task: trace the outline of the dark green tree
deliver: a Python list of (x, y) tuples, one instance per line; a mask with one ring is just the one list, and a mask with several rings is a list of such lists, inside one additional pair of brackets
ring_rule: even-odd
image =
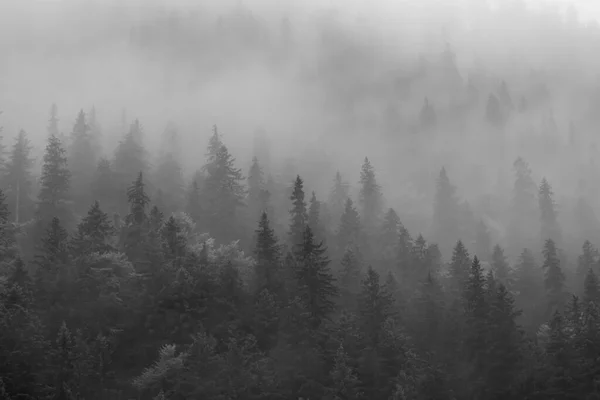
[(460, 293), (468, 282), (470, 271), (472, 267), (472, 261), (467, 250), (459, 239), (454, 248), (452, 258), (449, 267), (449, 277), (452, 291), (456, 294)]
[(72, 240), (73, 254), (77, 257), (88, 255), (95, 253), (105, 253), (117, 250), (114, 246), (115, 229), (109, 216), (101, 209), (98, 201), (95, 201), (89, 209), (87, 214), (77, 226), (77, 231)]
[(263, 211), (256, 231), (256, 243), (254, 251), (256, 262), (255, 268), (256, 282), (256, 293), (260, 293), (264, 289), (268, 289), (271, 294), (275, 295), (279, 293), (282, 278), (280, 269), (281, 263), (281, 247), (273, 230), (270, 226), (270, 222), (267, 213)]

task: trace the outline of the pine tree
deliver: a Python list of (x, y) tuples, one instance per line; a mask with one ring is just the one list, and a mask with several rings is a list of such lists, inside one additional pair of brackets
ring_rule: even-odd
[(107, 213), (102, 210), (98, 201), (95, 201), (89, 209), (87, 214), (78, 225), (76, 234), (72, 241), (73, 252), (75, 256), (82, 256), (97, 253), (105, 253), (114, 251), (113, 240), (116, 232), (110, 219)]
[(349, 245), (346, 248), (341, 259), (340, 266), (337, 275), (337, 280), (340, 292), (340, 303), (347, 309), (351, 309), (352, 310), (356, 308), (356, 300), (360, 291), (362, 275), (361, 256), (358, 253), (358, 249), (354, 246)]
[(308, 224), (308, 219), (307, 206), (305, 200), (305, 194), (303, 188), (303, 180), (298, 175), (294, 183), (293, 190), (290, 200), (292, 201), (292, 208), (290, 211), (290, 216), (291, 218), (289, 232), (290, 242), (293, 248), (303, 243), (305, 231)]
[[(146, 160), (146, 152), (141, 141), (142, 131), (142, 126), (137, 119), (131, 125), (128, 132), (119, 143), (114, 154), (113, 170), (115, 183), (120, 198), (126, 198), (125, 195), (130, 182), (134, 181), (139, 172), (146, 173), (148, 166)], [(118, 205), (120, 213), (126, 213), (127, 205), (121, 201)]]
[(506, 258), (504, 254), (504, 249), (498, 245), (495, 245), (493, 250), (492, 261), (492, 267), (495, 274), (496, 279), (501, 283), (508, 288), (512, 287), (512, 281), (511, 270)]
[(225, 145), (221, 145), (210, 164), (205, 166), (208, 173), (203, 190), (205, 208), (204, 211), (207, 218), (207, 228), (215, 239), (225, 242), (229, 242), (236, 239), (238, 235), (237, 231), (237, 221), (236, 216), (238, 208), (244, 205), (244, 200), (246, 196), (245, 190), (242, 185), (243, 177), (240, 169), (235, 168), (235, 159), (229, 152)]
[(544, 282), (548, 298), (549, 306), (551, 310), (561, 309), (565, 301), (565, 277), (561, 267), (556, 246), (552, 239), (546, 239), (543, 250), (544, 262), (542, 266), (545, 272)]
[(597, 265), (597, 260), (598, 252), (590, 242), (587, 239), (582, 246), (582, 254), (578, 258), (577, 268), (576, 273), (577, 274), (579, 283), (582, 284), (589, 270)]
[[(53, 286), (58, 279), (67, 272), (67, 268), (70, 262), (70, 257), (68, 235), (67, 231), (61, 224), (59, 219), (54, 217), (49, 225), (43, 238), (37, 250), (38, 252), (34, 258), (34, 262), (36, 266), (35, 277), (36, 285), (38, 289), (38, 299), (42, 304), (49, 300), (48, 296), (53, 289)], [(43, 306), (47, 307), (47, 304)]]
[(359, 197), (360, 213), (363, 225), (369, 234), (373, 234), (380, 224), (380, 220), (383, 210), (383, 199), (380, 185), (378, 183), (375, 176), (375, 172), (369, 160), (365, 157), (361, 170), (359, 183), (360, 187)]
[(344, 211), (340, 219), (340, 224), (337, 233), (337, 239), (338, 249), (344, 249), (349, 245), (359, 246), (362, 245), (362, 232), (361, 225), (358, 213), (355, 208), (351, 199), (347, 198)]
[(561, 235), (560, 228), (557, 221), (557, 214), (554, 202), (552, 188), (544, 177), (539, 188), (539, 204), (541, 228), (541, 236), (542, 240), (552, 239), (556, 243), (560, 243), (562, 238)]
[(90, 127), (86, 121), (86, 116), (82, 109), (80, 110), (71, 133), (69, 151), (69, 164), (71, 177), (72, 195), (77, 213), (83, 213), (87, 205), (91, 203), (91, 187), (90, 183), (97, 168), (97, 155), (95, 151), (90, 132)]
[[(486, 295), (485, 288), (486, 284), (482, 269), (477, 256), (474, 256), (464, 291), (466, 324), (467, 330), (465, 336), (466, 356), (476, 369), (476, 371), (481, 371), (485, 370), (486, 359), (485, 354), (487, 347), (488, 328), (487, 325), (488, 305), (486, 302)], [(476, 388), (475, 391), (480, 390), (480, 388)]]
[(317, 200), (315, 192), (313, 191), (310, 201), (308, 211), (308, 217), (307, 222), (314, 234), (316, 242), (320, 242), (325, 240), (325, 234), (323, 226), (321, 222), (321, 203)]
[(158, 164), (154, 172), (153, 177), (156, 183), (157, 189), (169, 195), (164, 197), (164, 211), (168, 214), (180, 210), (184, 203), (184, 180), (180, 161), (181, 157), (179, 145), (179, 135), (175, 124), (169, 123), (166, 128), (162, 136), (162, 140), (163, 144), (158, 159)]
[(343, 213), (345, 208), (346, 202), (349, 196), (349, 184), (342, 180), (342, 177), (339, 171), (337, 171), (334, 180), (334, 184), (331, 190), (328, 203), (328, 207), (331, 217), (332, 221), (339, 221)]
[(460, 225), (458, 217), (460, 213), (460, 208), (456, 192), (456, 188), (450, 182), (446, 172), (445, 167), (441, 169), (437, 184), (434, 202), (433, 219), (433, 241), (437, 242), (443, 255), (448, 253), (451, 247), (450, 240), (456, 236), (456, 234), (460, 229)]
[(379, 342), (381, 331), (386, 320), (392, 316), (392, 308), (394, 301), (392, 295), (385, 290), (380, 283), (380, 275), (369, 266), (365, 277), (362, 282), (362, 287), (359, 299), (359, 309), (360, 319), (363, 325), (361, 331), (364, 332), (370, 345), (376, 348)]
[(98, 201), (106, 211), (112, 213), (117, 212), (117, 205), (119, 192), (117, 191), (118, 187), (115, 181), (115, 175), (110, 164), (109, 160), (105, 158), (101, 158), (97, 165), (96, 171), (92, 180), (91, 191), (92, 197)]
[(359, 380), (349, 364), (349, 359), (341, 342), (335, 354), (334, 364), (330, 374), (330, 378), (332, 382), (332, 386), (328, 390), (327, 400), (358, 400), (363, 398), (363, 396), (359, 389), (360, 385)]
[(378, 250), (380, 255), (383, 260), (392, 260), (396, 258), (398, 239), (402, 225), (400, 219), (395, 211), (391, 207), (385, 215), (378, 240)]
[(281, 249), (274, 231), (270, 226), (270, 222), (267, 213), (263, 211), (256, 233), (256, 243), (254, 253), (256, 261), (255, 267), (256, 283), (256, 290), (258, 294), (264, 289), (268, 289), (270, 293), (275, 294), (279, 293), (279, 287), (281, 278), (280, 273)]
[(506, 398), (517, 381), (520, 372), (523, 359), (523, 333), (516, 321), (522, 312), (516, 309), (513, 299), (504, 285), (500, 284), (497, 289), (495, 296), (490, 304), (489, 321), (490, 325), (489, 330), (490, 334), (489, 339), (487, 359), (489, 363), (486, 382), (491, 398)]
[(508, 234), (510, 240), (509, 247), (512, 251), (519, 251), (524, 248), (532, 248), (532, 238), (536, 237), (537, 233), (537, 228), (539, 221), (536, 217), (538, 212), (538, 202), (536, 201), (537, 189), (536, 185), (531, 176), (531, 171), (527, 162), (520, 157), (514, 162), (515, 180), (513, 190), (513, 197), (510, 215)]
[(40, 179), (40, 190), (38, 196), (38, 206), (36, 214), (38, 220), (44, 226), (54, 217), (58, 217), (66, 228), (70, 225), (73, 219), (69, 209), (70, 201), (70, 194), (71, 174), (68, 167), (66, 153), (61, 143), (56, 136), (50, 136), (48, 142), (44, 156), (44, 162)]
[(329, 266), (330, 261), (326, 254), (326, 249), (322, 243), (316, 243), (311, 229), (307, 226), (305, 230), (303, 242), (297, 248), (295, 255), (297, 261), (296, 272), (296, 277), (298, 284), (300, 297), (305, 305), (309, 313), (312, 327), (317, 328), (324, 319), (328, 317), (335, 307), (335, 299), (338, 295), (338, 289), (335, 285), (335, 279), (332, 274)]
[(145, 188), (145, 184), (143, 178), (143, 173), (139, 172), (136, 180), (129, 187), (127, 191), (127, 197), (130, 208), (129, 214), (126, 217), (126, 223), (130, 225), (142, 225), (147, 219), (147, 209), (150, 202), (150, 199), (146, 193)]
[(415, 323), (415, 336), (416, 342), (421, 349), (427, 351), (440, 351), (439, 346), (443, 344), (441, 339), (443, 326), (442, 318), (444, 310), (444, 301), (442, 288), (436, 279), (429, 273), (425, 279), (419, 284), (413, 305), (413, 316)]
[(468, 252), (460, 239), (455, 245), (449, 269), (449, 277), (452, 289), (456, 295), (464, 288), (469, 278), (469, 273), (472, 263)]
[(139, 171), (138, 177), (130, 186), (127, 191), (127, 197), (130, 209), (125, 219), (125, 226), (122, 232), (122, 244), (129, 260), (135, 263), (146, 263), (145, 246), (147, 243), (147, 237), (150, 226), (148, 214), (148, 208), (150, 200), (145, 190), (145, 184), (143, 178), (143, 173)]
[(597, 303), (595, 304), (600, 305), (600, 284), (597, 276), (591, 267), (589, 268), (587, 273), (585, 277), (584, 285), (584, 289), (583, 300), (585, 304), (592, 302)]
[(486, 225), (483, 220), (480, 220), (477, 226), (476, 231), (475, 253), (481, 261), (490, 261), (491, 257), (492, 241), (490, 233)]
[(7, 189), (6, 194), (10, 212), (16, 223), (26, 221), (31, 217), (32, 201), (31, 196), (32, 182), (31, 171), (34, 161), (30, 156), (32, 147), (25, 131), (21, 130), (18, 135), (12, 149), (10, 157), (6, 166), (6, 171), (5, 184)]
[(181, 227), (176, 220), (174, 216), (171, 215), (159, 228), (160, 235), (162, 240), (163, 253), (167, 261), (170, 261), (175, 268), (179, 268), (183, 259), (185, 258), (187, 247), (187, 241), (182, 231)]

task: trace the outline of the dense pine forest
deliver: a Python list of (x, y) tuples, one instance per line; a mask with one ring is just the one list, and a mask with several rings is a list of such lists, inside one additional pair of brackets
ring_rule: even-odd
[[(58, 102), (43, 109), (45, 129), (33, 135), (15, 125), (32, 126), (8, 95), (0, 97), (0, 122), (6, 122), (0, 154), (0, 399), (110, 400), (114, 399), (415, 400), (600, 399), (600, 223), (596, 216), (599, 173), (595, 143), (600, 105), (598, 83), (585, 74), (595, 65), (585, 51), (600, 38), (598, 27), (577, 22), (572, 9), (566, 20), (544, 19), (561, 43), (572, 43), (573, 68), (550, 63), (545, 71), (524, 68), (485, 73), (482, 65), (465, 73), (457, 65), (462, 53), (447, 42), (431, 54), (399, 63), (394, 78), (364, 74), (370, 54), (328, 19), (318, 73), (303, 71), (300, 79), (323, 88), (322, 112), (337, 118), (337, 131), (290, 152), (281, 147), (276, 134), (259, 124), (244, 126), (244, 140), (218, 123), (196, 126), (192, 133), (174, 118), (147, 124), (130, 110), (113, 117), (91, 104), (81, 104), (75, 114), (62, 113)], [(201, 65), (203, 75), (248, 61), (243, 49), (281, 69), (297, 50), (292, 21), (284, 17), (274, 30), (240, 7), (210, 25), (230, 47), (209, 46)], [(139, 52), (167, 50), (172, 58), (188, 52), (210, 28), (187, 29), (207, 17), (170, 15), (164, 20), (136, 24), (129, 31), (129, 44)], [(539, 15), (519, 8), (520, 23)], [(576, 86), (587, 78), (589, 93)], [(566, 106), (576, 96), (576, 111)], [(380, 111), (370, 114), (366, 102)], [(299, 134), (291, 148), (304, 140)]]

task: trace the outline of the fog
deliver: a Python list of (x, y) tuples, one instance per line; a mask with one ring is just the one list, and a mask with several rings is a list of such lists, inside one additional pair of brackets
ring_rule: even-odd
[[(37, 157), (43, 153), (50, 104), (58, 104), (61, 132), (70, 133), (78, 111), (96, 108), (104, 132), (104, 152), (109, 158), (123, 131), (121, 124), (123, 109), (129, 122), (138, 117), (145, 128), (145, 145), (155, 154), (167, 121), (176, 121), (182, 137), (183, 163), (188, 177), (201, 166), (212, 125), (217, 124), (240, 167), (246, 172), (253, 154), (254, 132), (263, 128), (269, 138), (273, 160), (271, 173), (282, 174), (290, 161), (307, 180), (307, 186), (326, 196), (337, 169), (355, 186), (362, 161), (367, 155), (375, 167), (388, 204), (397, 208), (404, 221), (418, 232), (428, 230), (435, 179), (444, 165), (460, 196), (476, 208), (485, 194), (509, 200), (513, 180), (512, 163), (518, 155), (529, 161), (537, 183), (544, 175), (552, 183), (558, 204), (565, 209), (581, 195), (593, 199), (597, 186), (595, 182), (596, 132), (600, 32), (594, 15), (600, 15), (593, 1), (576, 3), (578, 11), (561, 2), (553, 6), (513, 1), (487, 5), (478, 1), (311, 0), (197, 1), (188, 0), (90, 1), (61, 0), (0, 0), (0, 122), (7, 145), (20, 128), (25, 129), (34, 143)], [(530, 105), (526, 113), (513, 112), (503, 128), (493, 128), (484, 117), (489, 93), (496, 93), (505, 80), (515, 107), (523, 97)], [(418, 116), (426, 97), (435, 107), (438, 125), (429, 131), (421, 128)], [(569, 123), (577, 127), (577, 140), (569, 141)], [(495, 221), (500, 232), (504, 222)]]

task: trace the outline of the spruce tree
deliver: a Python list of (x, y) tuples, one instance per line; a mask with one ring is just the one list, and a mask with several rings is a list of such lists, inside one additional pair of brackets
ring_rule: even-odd
[(466, 357), (478, 371), (483, 371), (486, 364), (486, 356), (488, 329), (487, 325), (488, 305), (486, 302), (486, 297), (485, 288), (486, 284), (482, 269), (477, 256), (474, 256), (464, 291), (466, 324), (467, 330), (465, 336)]
[(69, 164), (71, 176), (72, 195), (75, 205), (75, 209), (77, 213), (83, 213), (92, 200), (90, 183), (97, 168), (97, 158), (91, 137), (90, 128), (86, 120), (86, 116), (82, 109), (80, 110), (71, 133), (69, 149)]
[(585, 277), (584, 285), (584, 289), (583, 300), (586, 305), (590, 302), (593, 302), (600, 306), (600, 284), (597, 276), (591, 267), (589, 268), (587, 273)]
[(201, 196), (197, 181), (194, 179), (189, 186), (187, 191), (186, 198), (187, 196), (186, 202), (185, 211), (192, 219), (196, 224), (200, 223), (203, 213), (201, 202)]
[(333, 186), (330, 193), (328, 203), (328, 207), (331, 217), (332, 221), (339, 221), (343, 213), (345, 208), (346, 202), (349, 196), (349, 186), (347, 182), (343, 181), (342, 177), (339, 171), (335, 175)]
[(44, 226), (51, 221), (53, 217), (58, 217), (65, 227), (69, 227), (73, 219), (71, 214), (70, 207), (71, 193), (70, 195), (71, 174), (68, 167), (67, 162), (66, 152), (58, 138), (50, 135), (43, 160), (42, 173), (40, 179), (40, 190), (38, 196), (38, 202), (36, 216), (39, 222)]
[(481, 218), (476, 229), (475, 253), (481, 261), (490, 261), (491, 259), (492, 241), (490, 233), (484, 221)]
[(442, 344), (443, 326), (444, 301), (442, 288), (437, 280), (429, 273), (425, 279), (419, 284), (418, 289), (413, 302), (412, 318), (414, 318), (414, 336), (417, 344), (421, 350), (428, 351), (439, 351)]
[(256, 243), (254, 251), (256, 262), (255, 266), (256, 286), (256, 292), (259, 293), (264, 289), (268, 289), (271, 294), (279, 294), (281, 279), (280, 273), (281, 249), (274, 231), (270, 226), (270, 222), (267, 213), (263, 211), (256, 232)]
[(60, 134), (58, 124), (59, 119), (58, 118), (58, 110), (57, 106), (54, 102), (50, 108), (50, 113), (48, 121), (47, 130), (48, 136), (53, 136), (53, 135), (60, 139)]
[(349, 244), (346, 248), (341, 259), (340, 265), (336, 275), (340, 293), (340, 303), (347, 309), (354, 310), (357, 305), (356, 300), (360, 291), (362, 275), (362, 260), (357, 248)]
[(87, 214), (77, 226), (77, 231), (72, 241), (73, 252), (75, 256), (83, 256), (95, 253), (105, 253), (115, 251), (113, 240), (116, 233), (111, 220), (108, 215), (101, 209), (98, 201), (95, 201), (89, 209)]
[(359, 185), (360, 184), (359, 198), (360, 212), (363, 224), (368, 234), (374, 234), (377, 228), (380, 224), (380, 220), (383, 210), (383, 198), (380, 185), (378, 183), (375, 176), (375, 170), (366, 156), (361, 169)]
[(535, 183), (531, 175), (531, 171), (527, 162), (520, 157), (513, 163), (513, 168), (515, 172), (515, 178), (513, 190), (513, 196), (508, 229), (509, 247), (511, 251), (520, 251), (524, 248), (532, 248), (533, 244), (532, 239), (536, 237), (539, 220), (536, 216), (538, 215), (537, 188)]
[(338, 249), (344, 249), (349, 245), (359, 246), (362, 245), (362, 230), (359, 215), (355, 208), (351, 199), (347, 198), (344, 211), (340, 218), (340, 224), (337, 233), (337, 241)]
[(542, 240), (552, 239), (554, 243), (561, 243), (562, 238), (560, 228), (557, 221), (557, 212), (556, 212), (552, 189), (550, 185), (544, 177), (539, 188), (539, 204), (540, 214), (541, 232), (540, 232)]
[(117, 207), (119, 194), (117, 182), (115, 182), (115, 175), (109, 160), (105, 158), (101, 158), (97, 164), (96, 171), (92, 179), (91, 190), (92, 197), (99, 202), (106, 211), (112, 213), (117, 212), (118, 208)]
[(162, 136), (162, 144), (158, 159), (158, 163), (153, 175), (153, 180), (156, 184), (157, 189), (168, 195), (164, 197), (164, 212), (170, 214), (181, 209), (184, 203), (184, 180), (180, 161), (181, 157), (181, 153), (179, 143), (179, 134), (177, 128), (174, 124), (169, 123), (166, 128)]
[(37, 249), (37, 253), (34, 258), (34, 264), (36, 265), (35, 276), (36, 285), (38, 290), (38, 301), (46, 307), (49, 305), (44, 302), (50, 301), (52, 294), (56, 289), (56, 282), (67, 272), (67, 268), (70, 262), (69, 236), (66, 230), (61, 224), (60, 220), (54, 217), (47, 228), (44, 236), (41, 240), (40, 244)]
[(14, 221), (18, 223), (26, 221), (32, 216), (31, 211), (32, 200), (31, 196), (32, 184), (31, 170), (33, 166), (34, 160), (30, 156), (32, 147), (25, 131), (21, 130), (17, 136), (7, 163), (5, 180), (7, 200), (9, 206), (9, 210), (14, 219)]
[(246, 196), (245, 190), (242, 184), (244, 178), (240, 169), (235, 167), (235, 159), (229, 152), (225, 145), (221, 145), (214, 155), (211, 162), (205, 166), (208, 173), (203, 190), (205, 208), (204, 210), (207, 221), (207, 228), (215, 239), (225, 242), (229, 242), (238, 238), (236, 214), (239, 208), (245, 205), (244, 200)]
[(290, 199), (292, 202), (292, 208), (290, 211), (290, 226), (289, 231), (290, 243), (293, 249), (296, 246), (301, 245), (304, 241), (304, 237), (308, 223), (308, 217), (307, 206), (305, 200), (305, 195), (303, 187), (303, 180), (298, 175), (295, 181)]
[(460, 208), (456, 192), (456, 187), (451, 184), (446, 172), (445, 168), (442, 168), (437, 181), (436, 191), (434, 200), (433, 221), (433, 236), (432, 240), (437, 243), (440, 247), (442, 254), (447, 254), (452, 246), (449, 241), (454, 239), (456, 234), (460, 229), (460, 220), (459, 222)]
[(131, 125), (128, 131), (119, 143), (114, 154), (114, 161), (112, 165), (113, 169), (115, 185), (117, 186), (119, 212), (125, 214), (127, 209), (127, 204), (119, 199), (126, 199), (127, 189), (130, 183), (135, 180), (138, 173), (147, 171), (148, 167), (146, 159), (146, 152), (141, 141), (142, 133), (142, 126), (137, 119)]
[(582, 254), (578, 256), (578, 260), (576, 272), (578, 279), (578, 283), (582, 284), (584, 280), (590, 269), (595, 268), (597, 264), (598, 251), (587, 239), (582, 246)]
[(492, 268), (494, 272), (495, 276), (497, 280), (508, 288), (512, 288), (512, 281), (511, 270), (505, 255), (504, 254), (504, 249), (498, 245), (495, 245), (493, 250), (492, 259)]
[(542, 266), (545, 273), (544, 278), (544, 282), (548, 299), (548, 304), (551, 310), (560, 310), (564, 305), (566, 293), (565, 292), (565, 276), (561, 268), (560, 261), (555, 243), (552, 239), (547, 239), (545, 242), (543, 252), (544, 261)]
[(315, 240), (318, 242), (325, 241), (325, 232), (323, 226), (321, 222), (321, 204), (319, 200), (317, 200), (315, 192), (313, 190), (309, 205), (307, 219), (308, 226), (310, 226), (315, 236)]
[(159, 228), (163, 250), (164, 257), (166, 260), (171, 262), (173, 267), (178, 269), (181, 265), (182, 261), (185, 257), (187, 248), (187, 242), (181, 227), (176, 220), (174, 216), (171, 215)]
[(122, 233), (122, 243), (125, 252), (130, 260), (135, 263), (144, 263), (147, 261), (145, 255), (145, 248), (149, 228), (148, 207), (150, 203), (150, 199), (146, 193), (143, 177), (143, 173), (139, 171), (137, 179), (129, 186), (127, 193), (127, 198), (130, 208), (125, 220), (125, 226)]
[(326, 254), (327, 250), (322, 243), (316, 243), (312, 231), (309, 226), (306, 225), (303, 242), (297, 248), (295, 255), (297, 263), (295, 271), (298, 285), (299, 294), (309, 314), (312, 328), (317, 328), (325, 318), (327, 318), (335, 308), (335, 299), (338, 295), (338, 289), (335, 284), (335, 279), (332, 274), (329, 266), (330, 261)]
[(370, 346), (377, 348), (384, 323), (392, 316), (392, 308), (394, 301), (391, 293), (387, 292), (380, 282), (380, 276), (370, 265), (367, 270), (366, 275), (362, 282), (362, 287), (359, 299), (359, 313), (362, 326), (361, 331), (365, 334)]
[(381, 228), (377, 246), (380, 256), (384, 260), (392, 260), (396, 258), (396, 252), (398, 243), (398, 239), (402, 225), (400, 219), (395, 211), (391, 207), (385, 215)]
[(455, 245), (449, 269), (449, 277), (451, 286), (454, 293), (457, 294), (464, 288), (469, 278), (469, 272), (472, 265), (472, 262), (468, 252), (460, 239)]
[(349, 360), (341, 342), (335, 355), (333, 368), (330, 373), (330, 378), (332, 382), (332, 386), (328, 389), (328, 393), (326, 399), (331, 400), (359, 400), (363, 398), (363, 396), (360, 390), (360, 382), (356, 375), (351, 368)]

